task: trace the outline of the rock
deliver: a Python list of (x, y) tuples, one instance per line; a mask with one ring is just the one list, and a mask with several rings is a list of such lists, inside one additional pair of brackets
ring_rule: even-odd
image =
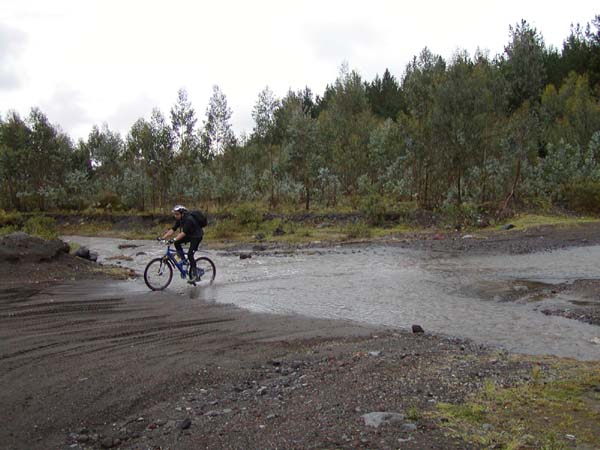
[(409, 432), (413, 432), (417, 430), (417, 425), (413, 423), (409, 422), (405, 423), (402, 426), (403, 431)]
[(100, 443), (101, 447), (106, 449), (113, 448), (115, 445), (115, 443), (112, 437), (105, 437), (107, 438), (103, 438)]
[(444, 238), (444, 236), (440, 234), (435, 234), (432, 236), (432, 240), (443, 240)]
[(412, 332), (415, 333), (424, 333), (424, 329), (419, 325), (415, 324), (416, 325), (412, 325)]
[(286, 234), (286, 233), (281, 226), (278, 226), (273, 232), (273, 236), (282, 236)]
[(264, 245), (254, 245), (252, 248), (252, 250), (257, 252), (259, 251), (263, 251), (267, 250), (267, 247)]
[(493, 426), (490, 424), (487, 423), (482, 425), (482, 429), (485, 431), (489, 431), (493, 429)]
[(90, 259), (90, 251), (87, 247), (83, 246), (82, 246), (75, 252), (75, 256), (85, 259)]
[(257, 395), (261, 396), (266, 394), (267, 392), (267, 387), (263, 386), (257, 390)]
[(252, 254), (250, 253), (240, 253), (239, 257), (242, 261), (244, 259), (248, 259), (252, 258)]
[(99, 254), (95, 252), (91, 252), (89, 253), (89, 257), (88, 259), (93, 262), (96, 262), (98, 258)]
[(403, 422), (405, 417), (403, 414), (391, 412), (371, 412), (361, 416), (364, 421), (366, 426), (371, 426), (377, 428), (384, 424), (391, 424)]
[(260, 242), (265, 240), (265, 235), (262, 233), (257, 233), (254, 237), (255, 240)]
[(141, 245), (129, 244), (119, 244), (118, 247), (118, 249), (122, 249), (135, 248), (139, 247)]
[(499, 229), (504, 230), (510, 230), (516, 227), (514, 226), (516, 225), (511, 224), (507, 224), (505, 225), (504, 225)]
[(190, 418), (186, 418), (178, 423), (177, 426), (179, 429), (184, 430), (189, 429), (192, 423)]
[(382, 355), (382, 352), (380, 351), (371, 351), (367, 354), (371, 355), (369, 356), (378, 357)]
[(77, 440), (78, 442), (85, 443), (89, 441), (90, 439), (88, 435), (86, 434), (80, 434), (79, 436), (78, 434)]
[(462, 235), (462, 239), (473, 239), (474, 237), (474, 235), (468, 234), (463, 236)]
[(221, 415), (221, 412), (216, 410), (211, 410), (207, 412), (203, 415), (210, 417), (215, 417)]
[(16, 263), (22, 261), (36, 262), (49, 261), (54, 259), (65, 253), (69, 253), (69, 245), (60, 240), (53, 240), (47, 241), (27, 234), (22, 232), (15, 232), (0, 238), (0, 261), (4, 261)]

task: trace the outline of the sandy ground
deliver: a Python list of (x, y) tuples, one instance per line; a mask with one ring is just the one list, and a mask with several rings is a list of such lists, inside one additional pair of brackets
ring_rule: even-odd
[[(190, 288), (189, 295), (132, 291), (129, 283), (111, 280), (114, 274), (60, 252), (48, 257), (29, 257), (25, 247), (20, 258), (0, 258), (0, 407), (0, 447), (8, 449), (87, 449), (110, 448), (134, 449), (261, 448), (373, 448), (440, 449), (477, 448), (448, 434), (444, 425), (428, 414), (438, 402), (461, 402), (491, 379), (497, 386), (510, 386), (530, 378), (531, 366), (528, 359), (490, 351), (465, 341), (426, 334), (363, 327), (353, 323), (250, 313), (229, 305), (210, 304), (202, 300), (202, 291)], [(513, 238), (473, 240), (473, 251), (512, 251), (513, 247), (534, 251), (540, 238), (531, 237)], [(397, 421), (376, 427), (367, 424), (363, 415), (374, 412), (399, 413)], [(426, 246), (438, 251), (455, 251), (455, 241), (448, 237), (443, 241), (402, 242), (398, 245)], [(568, 235), (567, 239), (594, 241), (598, 226)], [(561, 245), (563, 232), (556, 232), (544, 245)]]

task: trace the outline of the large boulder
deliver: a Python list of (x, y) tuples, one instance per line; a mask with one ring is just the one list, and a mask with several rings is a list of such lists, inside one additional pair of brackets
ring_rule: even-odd
[(69, 252), (69, 245), (60, 240), (44, 240), (27, 234), (22, 232), (15, 232), (0, 238), (0, 262), (38, 262), (49, 261), (55, 259), (61, 255)]

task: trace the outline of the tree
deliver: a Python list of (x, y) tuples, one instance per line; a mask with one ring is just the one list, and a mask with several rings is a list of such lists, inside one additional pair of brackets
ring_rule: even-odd
[(537, 102), (546, 83), (546, 72), (544, 63), (545, 57), (545, 48), (542, 36), (523, 19), (519, 25), (509, 27), (511, 40), (504, 50), (504, 56), (501, 60), (501, 65), (510, 88), (510, 105), (512, 111), (516, 110), (524, 101)]
[(187, 91), (182, 87), (178, 92), (178, 97), (176, 103), (170, 110), (171, 126), (173, 132), (174, 146), (175, 151), (185, 160), (194, 160), (197, 158), (198, 146), (198, 140), (195, 131), (195, 127), (197, 120), (195, 116), (195, 111), (188, 99)]
[(318, 152), (317, 127), (316, 120), (312, 118), (309, 114), (304, 112), (301, 107), (297, 107), (292, 113), (291, 119), (288, 130), (288, 139), (285, 146), (289, 159), (292, 173), (295, 179), (303, 184), (304, 192), (305, 207), (307, 211), (310, 209), (311, 194), (319, 166), (318, 161)]
[(281, 103), (275, 97), (267, 85), (259, 94), (258, 100), (253, 109), (252, 116), (255, 122), (253, 137), (257, 143), (265, 148), (266, 152), (269, 156), (270, 178), (270, 205), (275, 207), (275, 149), (274, 140), (275, 138), (276, 112)]
[(398, 114), (403, 108), (403, 98), (402, 91), (398, 82), (394, 76), (386, 69), (382, 79), (377, 75), (373, 82), (367, 84), (366, 88), (369, 101), (372, 110), (375, 115), (384, 119), (389, 118), (396, 121)]
[(201, 135), (201, 142), (202, 156), (206, 158), (213, 158), (217, 155), (222, 154), (226, 148), (235, 144), (235, 136), (232, 130), (230, 122), (232, 112), (227, 103), (226, 97), (216, 84), (213, 88), (213, 93), (206, 111), (206, 117)]

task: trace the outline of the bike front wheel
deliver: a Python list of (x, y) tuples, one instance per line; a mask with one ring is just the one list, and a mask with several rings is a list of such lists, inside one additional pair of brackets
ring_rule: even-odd
[(171, 282), (173, 275), (173, 269), (170, 263), (163, 258), (155, 258), (149, 262), (144, 271), (144, 279), (146, 284), (150, 289), (155, 291), (160, 290), (164, 290)]
[(216, 277), (216, 267), (212, 260), (207, 257), (200, 257), (195, 260), (196, 264), (197, 272), (201, 273), (200, 274), (200, 278), (196, 280), (196, 285), (211, 285)]

